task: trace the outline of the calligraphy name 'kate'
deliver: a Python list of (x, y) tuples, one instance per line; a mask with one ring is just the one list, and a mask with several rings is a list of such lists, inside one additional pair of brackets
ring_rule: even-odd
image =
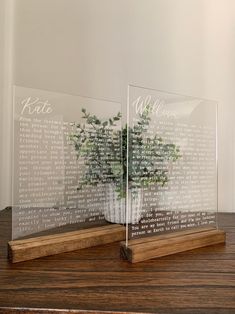
[(42, 101), (37, 97), (32, 97), (30, 96), (22, 101), (21, 103), (23, 106), (22, 110), (21, 111), (21, 115), (26, 114), (32, 115), (37, 114), (50, 114), (53, 110), (48, 100), (44, 101)]

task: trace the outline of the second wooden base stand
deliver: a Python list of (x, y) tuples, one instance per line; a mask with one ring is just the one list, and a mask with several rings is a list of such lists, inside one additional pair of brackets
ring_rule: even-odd
[(10, 241), (8, 244), (8, 252), (10, 260), (14, 263), (34, 259), (41, 257), (67, 252), (90, 247), (125, 240), (125, 227), (120, 225), (115, 225), (113, 224), (104, 226), (63, 233), (45, 236), (43, 236), (27, 239)]
[(225, 242), (225, 232), (223, 231), (212, 228), (208, 229), (202, 228), (203, 229), (181, 231), (168, 234), (155, 236), (138, 239), (129, 240), (127, 247), (125, 242), (121, 242), (121, 257), (133, 263), (173, 254), (189, 250), (207, 246)]

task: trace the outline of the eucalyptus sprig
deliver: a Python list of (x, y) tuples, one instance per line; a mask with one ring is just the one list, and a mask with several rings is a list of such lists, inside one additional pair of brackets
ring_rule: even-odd
[[(168, 182), (168, 171), (167, 164), (175, 162), (180, 158), (180, 150), (178, 146), (172, 143), (164, 143), (164, 140), (156, 135), (152, 137), (146, 136), (146, 132), (151, 121), (150, 115), (151, 111), (147, 106), (144, 111), (139, 115), (137, 123), (132, 127), (125, 126), (121, 129), (116, 127), (116, 122), (121, 122), (121, 113), (119, 112), (115, 116), (105, 120), (101, 120), (95, 115), (90, 114), (83, 107), (82, 111), (83, 115), (82, 118), (84, 123), (74, 123), (75, 128), (75, 132), (70, 135), (70, 139), (74, 146), (77, 154), (77, 158), (84, 158), (84, 162), (86, 166), (86, 170), (81, 182), (78, 187), (78, 191), (85, 185), (93, 185), (110, 183), (114, 183), (117, 191), (120, 198), (125, 197), (127, 177), (127, 165), (129, 165), (128, 174), (128, 180), (130, 187), (137, 188), (147, 187), (153, 184), (157, 184), (163, 186)], [(129, 137), (129, 159), (127, 163), (127, 141)]]
[(84, 158), (84, 162), (86, 166), (86, 171), (78, 188), (79, 191), (84, 185), (96, 185), (99, 183), (107, 183), (114, 182), (117, 186), (120, 182), (120, 178), (122, 170), (121, 163), (121, 144), (120, 131), (115, 128), (117, 121), (121, 120), (121, 114), (119, 111), (115, 117), (102, 121), (95, 115), (86, 112), (86, 109), (82, 109), (84, 124), (74, 124), (76, 128), (74, 133), (70, 134), (70, 139), (74, 146), (77, 154), (77, 158)]

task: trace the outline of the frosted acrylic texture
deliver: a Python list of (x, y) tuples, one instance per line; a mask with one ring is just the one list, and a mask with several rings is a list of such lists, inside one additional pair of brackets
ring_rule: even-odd
[(128, 116), (128, 174), (127, 193), (128, 197), (126, 218), (128, 239), (157, 235), (158, 234), (178, 231), (191, 228), (196, 230), (203, 227), (216, 227), (217, 223), (217, 156), (216, 152), (217, 105), (214, 101), (205, 100), (184, 96), (129, 85)]
[[(122, 212), (119, 207), (119, 213), (114, 212), (112, 204), (118, 197), (122, 184), (121, 163), (121, 104), (114, 102), (21, 87), (15, 87), (14, 98), (14, 121), (13, 186), (12, 239), (38, 234), (44, 234), (47, 229), (55, 232), (63, 230), (63, 226), (74, 226), (78, 228), (86, 228), (107, 223), (105, 219), (109, 221)], [(116, 201), (120, 207), (121, 202)]]

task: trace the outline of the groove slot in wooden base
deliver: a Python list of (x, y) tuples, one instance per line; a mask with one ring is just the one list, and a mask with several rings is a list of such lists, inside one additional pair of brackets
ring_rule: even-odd
[(9, 259), (14, 263), (20, 262), (46, 256), (77, 250), (94, 246), (106, 244), (118, 241), (121, 241), (125, 239), (125, 227), (120, 225), (108, 225), (104, 226), (76, 231), (69, 232), (46, 236), (43, 236), (27, 239), (10, 241), (8, 244), (8, 251)]
[(151, 259), (169, 255), (185, 251), (207, 246), (222, 243), (224, 243), (226, 236), (224, 231), (219, 230), (212, 228), (205, 229), (205, 228), (194, 230), (189, 230), (171, 233), (172, 234), (161, 235), (149, 237), (138, 239), (129, 240), (127, 247), (125, 242), (121, 242), (121, 247), (120, 249), (121, 257), (133, 263), (139, 262)]

